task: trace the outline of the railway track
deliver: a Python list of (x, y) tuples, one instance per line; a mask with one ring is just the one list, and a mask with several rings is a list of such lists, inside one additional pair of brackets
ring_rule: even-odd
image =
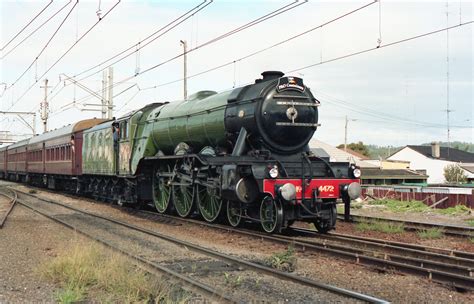
[[(138, 215), (144, 215), (148, 218), (156, 217), (185, 222), (249, 236), (292, 246), (304, 252), (326, 253), (330, 255), (339, 257), (362, 265), (373, 266), (392, 271), (398, 271), (425, 277), (432, 281), (462, 290), (474, 290), (474, 254), (467, 252), (396, 242), (333, 233), (329, 234), (321, 234), (315, 231), (301, 228), (293, 228), (288, 231), (288, 235), (270, 235), (246, 229), (236, 229), (225, 225), (209, 224), (198, 220), (183, 218), (146, 211), (129, 210)], [(296, 237), (295, 232), (299, 233)]]
[[(103, 235), (91, 233), (77, 224), (72, 224), (64, 219), (65, 210), (73, 213), (74, 217), (86, 217), (96, 222), (99, 221), (107, 224), (111, 230), (125, 229), (151, 237), (161, 241), (165, 241), (207, 257), (218, 260), (234, 267), (242, 268), (260, 275), (265, 275), (295, 284), (314, 288), (340, 296), (373, 303), (382, 303), (386, 301), (360, 293), (322, 283), (306, 278), (274, 269), (254, 262), (248, 261), (238, 257), (226, 254), (166, 235), (111, 218), (89, 212), (64, 204), (51, 200), (47, 200), (28, 193), (19, 191), (20, 195), (18, 203), (65, 226), (75, 230), (101, 243), (130, 257), (149, 268), (151, 268), (155, 271), (159, 271), (182, 281), (196, 289), (201, 293), (214, 298), (220, 298), (227, 302), (237, 302), (238, 300), (228, 296), (228, 293), (205, 284), (161, 265), (139, 255), (133, 254), (122, 248), (118, 247), (112, 243), (103, 239)], [(51, 212), (51, 205), (62, 210), (58, 212)], [(25, 197), (29, 197), (29, 201), (25, 202)], [(66, 217), (71, 219), (72, 215)]]
[[(223, 230), (288, 245), (305, 252), (321, 253), (321, 252), (363, 265), (376, 267), (382, 269), (412, 274), (424, 277), (434, 282), (461, 290), (474, 290), (474, 253), (464, 252), (404, 243), (392, 242), (376, 239), (336, 234), (321, 234), (311, 230), (297, 228), (293, 228), (289, 231), (289, 235), (270, 235), (246, 229), (235, 229), (229, 226), (210, 224), (201, 221), (190, 219), (186, 219), (143, 211), (134, 211), (136, 213), (147, 213), (149, 217), (166, 217), (172, 219)], [(298, 236), (290, 236), (295, 232), (301, 232)]]
[(8, 194), (0, 192), (0, 195), (5, 197), (8, 201), (4, 204), (0, 204), (0, 229), (3, 228), (5, 222), (9, 214), (10, 214), (14, 207), (17, 200), (17, 195), (15, 191), (11, 190), (6, 190), (12, 193)]
[[(399, 220), (383, 218), (371, 217), (372, 216), (351, 215), (351, 222), (355, 223), (375, 221), (381, 221), (390, 223), (398, 225), (403, 225), (404, 229), (408, 231), (419, 231), (425, 229), (429, 229), (438, 228), (442, 229), (444, 234), (452, 236), (472, 238), (474, 237), (474, 228), (470, 227), (449, 225), (442, 225), (424, 222), (418, 222)], [(338, 220), (345, 221), (343, 215), (338, 215)]]
[(128, 209), (128, 211), (138, 216), (154, 220), (161, 220), (165, 219), (170, 223), (175, 221), (184, 222), (240, 234), (264, 240), (293, 246), (294, 248), (307, 253), (324, 253), (363, 265), (371, 266), (391, 271), (397, 271), (421, 276), (435, 282), (462, 290), (474, 290), (474, 254), (472, 253), (391, 241), (332, 233), (328, 234), (320, 234), (312, 230), (297, 228), (288, 229), (287, 235), (271, 235), (243, 228), (236, 229), (229, 226), (208, 223), (193, 219), (171, 216), (143, 210)]

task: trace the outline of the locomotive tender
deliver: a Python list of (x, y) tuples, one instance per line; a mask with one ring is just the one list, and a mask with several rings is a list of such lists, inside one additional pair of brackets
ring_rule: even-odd
[(336, 220), (336, 200), (341, 198), (347, 203), (360, 195), (360, 169), (346, 162), (329, 162), (329, 158), (315, 155), (309, 148), (308, 144), (318, 126), (318, 102), (299, 77), (284, 77), (282, 72), (266, 71), (255, 83), (220, 93), (212, 91), (201, 91), (182, 101), (150, 104), (121, 118), (107, 121), (96, 119), (85, 120), (0, 149), (0, 177), (73, 192), (123, 204), (141, 204), (152, 202), (159, 213), (175, 212), (183, 218), (198, 213), (209, 223), (225, 216), (230, 225), (238, 226), (242, 220), (258, 222), (267, 233), (279, 232), (296, 220), (314, 223), (319, 231), (326, 232), (334, 228)]

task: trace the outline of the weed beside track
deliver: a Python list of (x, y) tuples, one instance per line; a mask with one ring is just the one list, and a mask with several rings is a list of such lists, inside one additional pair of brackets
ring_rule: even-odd
[(186, 294), (173, 292), (177, 289), (156, 277), (151, 275), (136, 267), (126, 258), (99, 245), (76, 241), (65, 248), (51, 261), (40, 266), (38, 270), (43, 278), (59, 285), (61, 289), (56, 293), (56, 300), (61, 303), (71, 303), (93, 299), (103, 302), (111, 303), (118, 302), (134, 303), (141, 302), (178, 303), (186, 301)]

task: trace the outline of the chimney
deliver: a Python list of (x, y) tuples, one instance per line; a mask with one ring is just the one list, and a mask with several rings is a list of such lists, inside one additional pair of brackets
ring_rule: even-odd
[(440, 146), (438, 142), (432, 142), (431, 145), (431, 154), (433, 158), (440, 158)]
[(272, 79), (277, 79), (284, 76), (284, 73), (280, 71), (265, 71), (260, 74), (263, 76), (263, 79), (257, 79), (255, 82), (255, 83), (259, 83), (263, 81), (274, 80)]

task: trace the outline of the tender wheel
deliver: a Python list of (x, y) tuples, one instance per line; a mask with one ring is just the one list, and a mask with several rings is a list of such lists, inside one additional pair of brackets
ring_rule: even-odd
[(218, 217), (221, 211), (222, 207), (222, 201), (217, 194), (217, 189), (212, 187), (208, 187), (199, 185), (197, 187), (197, 205), (202, 216), (206, 221), (210, 222), (214, 222)]
[(240, 202), (232, 201), (227, 201), (227, 206), (226, 211), (227, 215), (227, 219), (229, 223), (232, 227), (236, 227), (240, 224), (242, 216), (242, 211), (241, 204)]
[(168, 209), (170, 204), (171, 188), (169, 184), (169, 177), (160, 176), (157, 169), (153, 175), (152, 188), (153, 200), (156, 210), (160, 213), (165, 213)]
[(269, 196), (262, 199), (260, 209), (260, 218), (262, 227), (265, 231), (269, 233), (280, 232), (282, 227), (283, 219), (283, 211), (280, 203)]
[(180, 183), (172, 186), (173, 196), (173, 203), (176, 210), (179, 216), (183, 217), (187, 217), (192, 213), (194, 205), (194, 193), (195, 187), (191, 185), (188, 185), (184, 183)]
[(330, 208), (330, 219), (323, 220), (319, 219), (315, 220), (314, 223), (316, 230), (321, 233), (326, 233), (331, 230), (334, 229), (336, 223), (337, 215), (337, 211), (336, 206), (334, 203)]

